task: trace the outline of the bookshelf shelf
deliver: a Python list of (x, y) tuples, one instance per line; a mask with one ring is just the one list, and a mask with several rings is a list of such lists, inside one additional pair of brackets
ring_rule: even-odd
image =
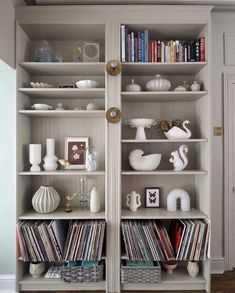
[(66, 99), (66, 98), (83, 99), (93, 98), (97, 99), (104, 98), (105, 93), (105, 89), (103, 88), (80, 89), (76, 88), (65, 89), (55, 88), (19, 88), (19, 92), (23, 93), (31, 98), (52, 98), (57, 99), (61, 98)]
[(204, 139), (186, 139), (177, 140), (161, 139), (148, 139), (144, 140), (128, 139), (122, 139), (122, 143), (129, 143), (133, 144), (138, 143), (144, 144), (153, 143), (186, 143), (203, 143), (208, 141), (209, 140), (202, 138)]
[(101, 176), (105, 175), (105, 171), (99, 171), (89, 172), (82, 170), (66, 170), (64, 171), (58, 170), (54, 171), (45, 171), (33, 172), (27, 171), (19, 172), (19, 175), (26, 176), (45, 176), (49, 175), (58, 176)]
[(58, 110), (60, 111), (54, 110), (20, 110), (19, 113), (30, 117), (41, 117), (41, 118), (45, 117), (49, 117), (54, 118), (52, 117), (61, 118), (67, 117), (76, 118), (104, 118), (106, 112), (103, 110), (96, 110), (92, 111), (86, 110), (77, 110), (79, 111), (73, 110)]
[(191, 92), (192, 91), (183, 92), (179, 92), (170, 91), (166, 92), (122, 92), (122, 101), (125, 102), (142, 102), (140, 101), (149, 102), (163, 102), (182, 101), (195, 101), (207, 94), (207, 91)]
[(87, 62), (65, 62), (61, 63), (41, 62), (21, 62), (19, 65), (26, 71), (31, 74), (34, 75), (45, 75), (68, 76), (73, 75), (77, 76), (81, 75), (83, 76), (87, 75), (88, 76), (95, 76), (104, 75), (105, 71), (105, 63), (103, 62), (97, 63), (91, 62), (85, 63)]
[(131, 212), (130, 210), (126, 209), (122, 209), (122, 213), (121, 218), (124, 219), (200, 219), (204, 219), (208, 217), (202, 212), (196, 209), (192, 209), (188, 212), (184, 212), (180, 211), (172, 212), (167, 211), (166, 208), (152, 208), (154, 209), (148, 208), (140, 208), (135, 212)]
[(104, 281), (100, 282), (88, 283), (72, 283), (64, 282), (63, 280), (53, 279), (47, 279), (43, 276), (42, 276), (38, 278), (34, 278), (29, 275), (25, 275), (19, 282), (22, 291), (32, 291), (39, 290), (46, 291), (51, 290), (56, 291), (54, 290), (82, 291), (101, 290), (105, 290), (106, 286), (106, 282)]
[(72, 212), (68, 213), (65, 213), (64, 208), (58, 208), (57, 210), (52, 213), (48, 214), (41, 214), (37, 213), (33, 210), (26, 212), (20, 216), (19, 215), (19, 219), (23, 220), (27, 220), (31, 219), (34, 220), (59, 219), (63, 220), (78, 219), (104, 219), (106, 218), (104, 210), (98, 213), (92, 213), (88, 210), (86, 210), (78, 208), (73, 208)]
[(122, 74), (125, 75), (137, 75), (153, 76), (157, 73), (171, 75), (179, 74), (182, 75), (192, 75), (196, 74), (202, 70), (207, 64), (207, 62), (188, 62), (166, 63), (160, 63), (162, 62), (157, 63), (153, 62), (145, 62), (143, 63), (123, 63), (122, 65), (123, 69)]
[(195, 170), (179, 171), (161, 170), (157, 170), (155, 171), (122, 171), (121, 174), (124, 175), (130, 176), (141, 175), (164, 175), (173, 176), (178, 175), (182, 176), (187, 175), (207, 175), (207, 171), (199, 170)]

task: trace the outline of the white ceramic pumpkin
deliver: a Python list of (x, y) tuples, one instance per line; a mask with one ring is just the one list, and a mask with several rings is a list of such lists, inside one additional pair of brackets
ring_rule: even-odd
[(58, 193), (53, 187), (45, 186), (39, 186), (41, 187), (37, 190), (32, 199), (32, 205), (36, 212), (44, 214), (47, 214), (52, 212), (56, 210), (56, 209), (59, 205), (60, 201), (60, 197)]

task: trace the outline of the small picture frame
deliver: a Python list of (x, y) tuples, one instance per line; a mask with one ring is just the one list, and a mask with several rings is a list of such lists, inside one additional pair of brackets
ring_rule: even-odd
[(60, 84), (59, 83), (58, 88), (75, 88), (75, 84)]
[(146, 207), (159, 207), (160, 188), (156, 187), (148, 187), (146, 188), (145, 189), (145, 199)]
[(65, 140), (65, 160), (67, 160), (69, 164), (66, 167), (66, 169), (85, 169), (85, 153), (86, 149), (89, 145), (89, 138), (87, 137), (66, 137)]

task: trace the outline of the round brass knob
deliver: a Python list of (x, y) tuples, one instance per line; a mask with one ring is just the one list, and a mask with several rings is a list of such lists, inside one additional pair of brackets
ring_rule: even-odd
[(121, 119), (121, 111), (119, 109), (115, 107), (112, 107), (108, 109), (106, 113), (106, 118), (109, 122), (114, 123), (118, 123)]
[(114, 76), (118, 75), (121, 71), (121, 69), (122, 67), (120, 62), (116, 60), (111, 60), (107, 62), (106, 66), (106, 70), (109, 74)]

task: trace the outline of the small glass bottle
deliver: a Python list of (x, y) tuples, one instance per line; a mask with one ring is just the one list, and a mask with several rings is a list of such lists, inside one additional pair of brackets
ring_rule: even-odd
[(89, 208), (89, 204), (87, 188), (87, 177), (83, 176), (81, 176), (80, 179), (80, 190), (79, 203), (79, 207), (82, 208)]
[(86, 167), (86, 171), (90, 172), (98, 170), (97, 169), (97, 152), (95, 147), (93, 146), (91, 146), (86, 148), (85, 163)]

